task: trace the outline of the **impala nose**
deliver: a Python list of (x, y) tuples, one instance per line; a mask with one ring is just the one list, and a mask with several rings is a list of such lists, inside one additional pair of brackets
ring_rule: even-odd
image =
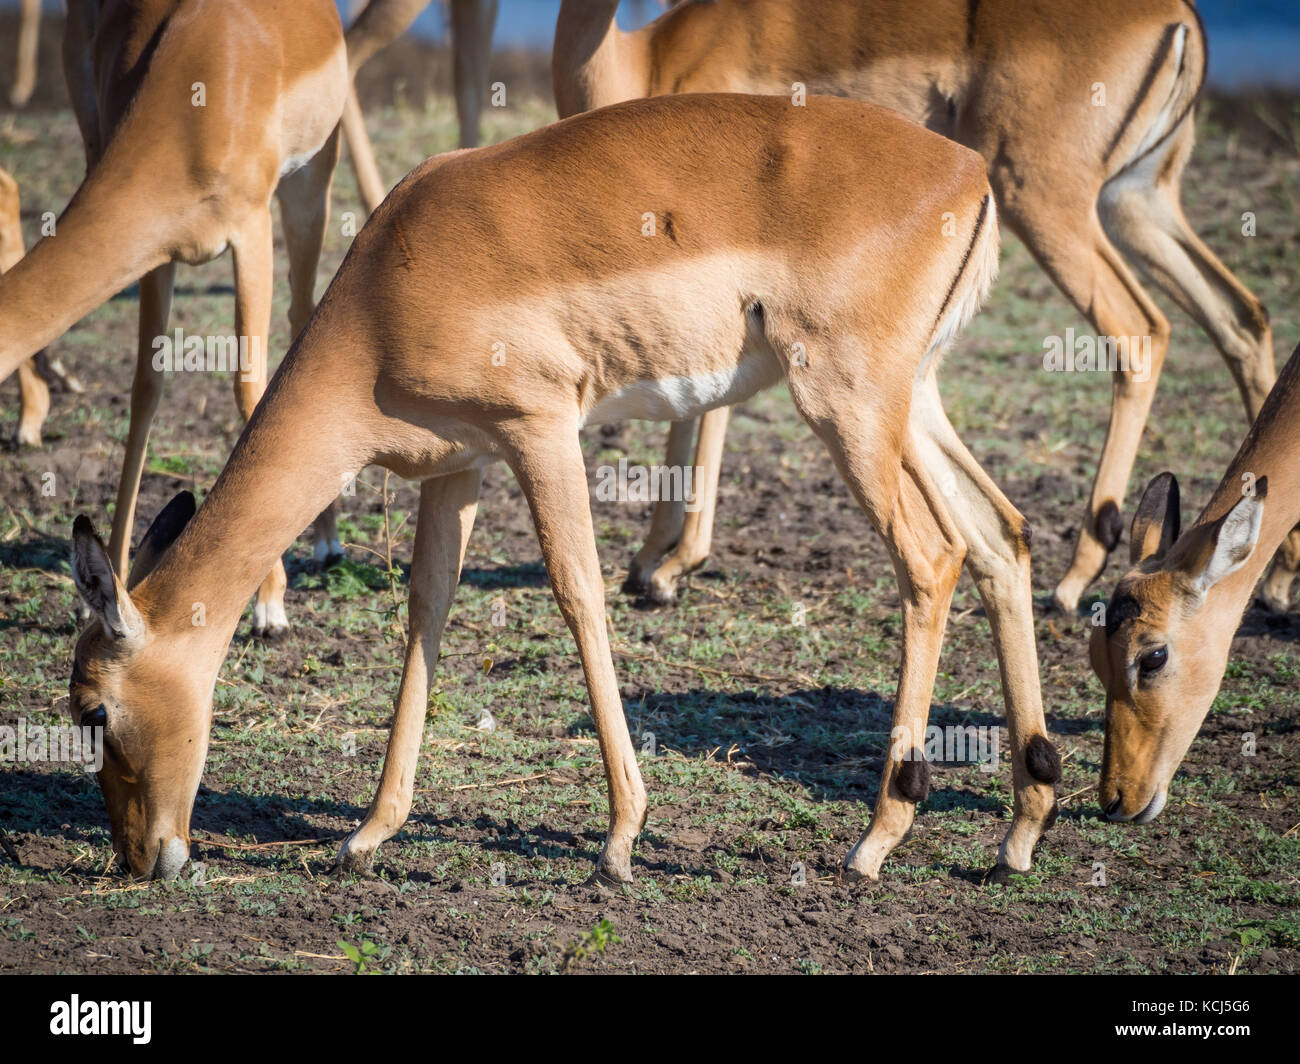
[(1122, 804), (1122, 793), (1117, 792), (1115, 798), (1103, 808), (1108, 819), (1115, 819), (1115, 816)]

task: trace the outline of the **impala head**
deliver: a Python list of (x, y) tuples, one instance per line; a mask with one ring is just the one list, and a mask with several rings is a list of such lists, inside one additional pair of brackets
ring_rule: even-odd
[(188, 860), (190, 816), (205, 757), (212, 696), (174, 651), (152, 632), (146, 610), (138, 607), (129, 592), (148, 574), (194, 513), (194, 497), (188, 491), (175, 497), (159, 515), (143, 539), (126, 585), (117, 577), (101, 540), (86, 517), (78, 515), (73, 530), (72, 572), (76, 586), (95, 617), (76, 643), (70, 689), (70, 712), (75, 724), (102, 728), (103, 764), (98, 776), (111, 823), (113, 846), (120, 864), (136, 878), (173, 878)]
[(1220, 581), (1246, 564), (1258, 541), (1267, 487), (1266, 477), (1256, 483), (1254, 496), (1244, 496), (1218, 520), (1198, 524), (1179, 537), (1179, 493), (1174, 475), (1165, 472), (1149, 483), (1135, 516), (1131, 534), (1131, 560), (1135, 567), (1120, 581), (1105, 611), (1105, 624), (1093, 629), (1090, 648), (1092, 665), (1106, 692), (1105, 742), (1099, 794), (1102, 808), (1111, 820), (1150, 823), (1164, 807), (1170, 782), (1217, 694), (1240, 613), (1211, 592)]

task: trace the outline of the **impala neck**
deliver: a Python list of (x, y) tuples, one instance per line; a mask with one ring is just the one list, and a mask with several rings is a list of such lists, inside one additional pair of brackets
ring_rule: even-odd
[(1235, 609), (1234, 617), (1244, 611), (1255, 586), (1276, 551), (1288, 534), (1300, 521), (1300, 462), (1295, 458), (1300, 442), (1300, 347), (1288, 361), (1228, 470), (1196, 524), (1200, 526), (1218, 519), (1241, 498), (1246, 474), (1250, 474), (1257, 480), (1268, 477), (1267, 492), (1259, 540), (1247, 563), (1210, 591), (1212, 597), (1218, 592), (1222, 601)]
[[(211, 653), (217, 668), (250, 598), (278, 558), (339, 493), (346, 475), (359, 472), (373, 455), (370, 389), (357, 371), (350, 371), (348, 357), (295, 359), (296, 347), (288, 356), (240, 438), (223, 472), (193, 519), (154, 569), (132, 594), (155, 635), (197, 636)], [(195, 603), (202, 603), (206, 624), (195, 630)], [(356, 350), (349, 344), (330, 344), (346, 356)], [(353, 353), (350, 364), (365, 367), (365, 356)]]
[(31, 355), (58, 338), (81, 318), (152, 269), (169, 260), (159, 233), (169, 207), (149, 180), (146, 161), (130, 159), (122, 152), (110, 153), (84, 183), (55, 226), (55, 234), (42, 239), (0, 279), (0, 381)]
[(553, 84), (560, 117), (647, 95), (649, 82), (646, 31), (626, 34), (619, 30), (616, 21), (617, 0), (563, 0), (558, 18), (552, 60)]

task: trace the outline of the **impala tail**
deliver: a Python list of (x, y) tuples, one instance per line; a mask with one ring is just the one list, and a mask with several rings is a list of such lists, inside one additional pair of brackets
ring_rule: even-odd
[(158, 196), (161, 178), (134, 164), (129, 152), (110, 152), (86, 180), (48, 233), (9, 271), (0, 276), (0, 381), (14, 371), (24, 360), (58, 338), (85, 315), (171, 256), (169, 230), (175, 225)]
[(1204, 32), (1198, 16), (1194, 19), (1166, 24), (1156, 43), (1138, 93), (1128, 106), (1125, 118), (1112, 136), (1106, 152), (1107, 161), (1124, 171), (1149, 157), (1159, 161), (1165, 152), (1157, 152), (1189, 118), (1204, 82), (1206, 70), (1206, 50)]

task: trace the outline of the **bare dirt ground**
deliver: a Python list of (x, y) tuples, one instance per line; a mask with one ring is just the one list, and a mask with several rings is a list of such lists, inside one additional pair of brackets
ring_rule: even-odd
[[(332, 875), (333, 854), (374, 793), (399, 672), (401, 621), (383, 570), (383, 472), (370, 469), (347, 509), (348, 563), (324, 575), (312, 571), (307, 536), (289, 553), (291, 637), (263, 646), (241, 625), (218, 684), (213, 744), (194, 816), (194, 857), (203, 867), (170, 884), (133, 884), (107, 867), (108, 824), (94, 780), (71, 765), (0, 764), (0, 971), (889, 972), (1274, 972), (1300, 969), (1297, 723), (1300, 618), (1246, 613), (1221, 695), (1174, 784), (1166, 813), (1146, 828), (1105, 823), (1094, 802), (1103, 731), (1100, 689), (1086, 663), (1087, 620), (1039, 614), (1037, 635), (1049, 728), (1065, 758), (1061, 818), (1040, 847), (1033, 873), (1005, 887), (982, 883), (1010, 815), (1010, 765), (941, 764), (913, 831), (874, 886), (841, 885), (838, 865), (869, 819), (889, 727), (898, 650), (898, 600), (885, 550), (779, 389), (740, 409), (728, 444), (714, 555), (670, 611), (647, 610), (619, 592), (627, 561), (647, 526), (645, 506), (594, 502), (625, 705), (634, 736), (654, 735), (655, 754), (642, 757), (652, 808), (634, 859), (637, 884), (615, 894), (584, 884), (605, 832), (604, 787), (574, 648), (552, 603), (521, 494), (505, 469), (491, 471), (434, 690), (412, 821), (380, 851), (374, 879)], [(74, 607), (65, 544), (78, 511), (107, 527), (124, 440), (137, 293), (132, 288), (87, 318), (53, 348), (86, 384), (85, 396), (57, 395), (43, 448), (0, 456), (0, 726), (64, 720)], [(1035, 589), (1041, 606), (1066, 563), (1105, 424), (1109, 381), (1044, 373), (1043, 337), (1085, 325), (1010, 236), (994, 298), (947, 359), (942, 383), (952, 418), (977, 456), (1034, 524)], [(1201, 138), (1184, 188), (1192, 223), (1273, 310), (1279, 364), (1296, 344), (1300, 108), (1291, 99), (1217, 101), (1201, 109)], [(1188, 514), (1206, 498), (1246, 429), (1235, 387), (1205, 337), (1176, 312), (1174, 344), (1132, 489), (1166, 467), (1179, 472)], [(170, 381), (151, 446), (136, 534), (177, 489), (209, 489), (240, 430), (228, 380), (185, 374)], [(54, 84), (44, 80), (36, 111), (0, 117), (0, 163), (22, 183), (29, 242), (44, 210), (61, 210), (82, 175), (77, 129)], [(1001, 726), (1002, 701), (988, 623), (964, 580), (949, 625), (931, 722)], [(431, 69), (428, 55), (390, 60), (405, 89), (371, 96), (371, 126), (389, 179), (455, 140), (450, 102), (408, 87)], [(233, 331), (229, 260), (181, 272), (172, 324), (197, 333)], [(548, 120), (535, 64), (522, 64), (511, 108), (490, 115), (486, 133), (496, 140)], [(589, 435), (590, 464), (662, 461), (663, 426), (636, 425), (618, 439)], [(415, 493), (394, 478), (390, 508), (394, 558), (409, 560)], [(281, 254), (272, 353), (285, 351), (287, 290)], [(336, 225), (320, 273), (321, 289), (348, 245)], [(339, 172), (336, 212), (358, 210), (351, 174)], [(1107, 594), (1122, 569), (1123, 545), (1095, 593)], [(7, 434), (18, 402), (12, 382), (4, 390)], [(1244, 211), (1257, 215), (1258, 236), (1241, 236)], [(239, 551), (238, 533), (212, 549)]]

